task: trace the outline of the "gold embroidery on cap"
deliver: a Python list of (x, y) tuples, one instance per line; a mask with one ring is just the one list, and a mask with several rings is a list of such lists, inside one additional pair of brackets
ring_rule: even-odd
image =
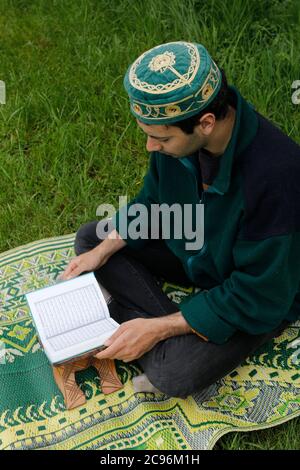
[(165, 53), (157, 55), (156, 57), (153, 57), (148, 66), (151, 70), (157, 72), (157, 71), (162, 72), (163, 72), (170, 67), (174, 65), (175, 65), (175, 56), (173, 52), (166, 51)]
[(132, 108), (135, 113), (141, 115), (143, 114), (141, 107), (137, 104), (133, 104)]
[[(153, 94), (158, 94), (171, 92), (184, 86), (189, 85), (192, 83), (200, 66), (200, 57), (198, 49), (194, 44), (185, 42), (175, 42), (170, 44), (180, 44), (186, 46), (190, 57), (190, 63), (186, 73), (181, 74), (172, 66), (176, 63), (171, 63), (174, 58), (169, 56), (173, 54), (175, 59), (174, 53), (166, 52), (169, 55), (165, 56), (166, 53), (160, 54), (150, 60), (149, 67), (152, 62), (152, 67), (161, 67), (161, 71), (165, 71), (167, 68), (173, 72), (178, 78), (167, 83), (150, 84), (150, 83), (140, 81), (137, 76), (136, 70), (149, 51), (147, 51), (138, 58), (132, 65), (129, 72), (129, 81), (133, 87), (141, 91)], [(160, 45), (153, 49), (162, 47)], [(169, 65), (162, 65), (167, 64)]]
[(181, 108), (177, 105), (170, 105), (165, 107), (165, 115), (170, 116), (176, 116), (180, 114), (181, 114)]
[(148, 65), (148, 66), (152, 71), (156, 72), (160, 72), (162, 73), (168, 70), (172, 72), (179, 78), (181, 82), (185, 82), (188, 86), (189, 82), (185, 77), (186, 74), (181, 74), (172, 66), (175, 65), (175, 54), (172, 52), (166, 51), (165, 53), (157, 55), (156, 57), (152, 58), (152, 59)]
[[(199, 111), (206, 105), (208, 101), (218, 89), (221, 83), (221, 73), (214, 61), (212, 61), (210, 71), (205, 81), (199, 89), (194, 95), (190, 95), (172, 103), (164, 104), (163, 103), (152, 105), (136, 101), (133, 103), (132, 108), (137, 114), (149, 120), (158, 120), (163, 121), (180, 115), (184, 116), (192, 112)], [(160, 62), (162, 67), (162, 62)]]
[(214, 90), (210, 83), (207, 83), (203, 90), (202, 91), (202, 97), (205, 101), (206, 100), (211, 96), (214, 91)]
[[(203, 91), (206, 87), (209, 82), (212, 86), (214, 92), (216, 88), (217, 88), (221, 81), (221, 78), (220, 71), (214, 61), (212, 60), (210, 71), (205, 81), (201, 87), (195, 94), (195, 98), (196, 98), (200, 95), (202, 98), (203, 96)], [(208, 98), (208, 97), (204, 99), (201, 99), (197, 102), (200, 104), (205, 102)]]

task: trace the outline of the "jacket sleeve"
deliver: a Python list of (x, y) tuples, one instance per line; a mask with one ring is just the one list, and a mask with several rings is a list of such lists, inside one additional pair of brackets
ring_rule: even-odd
[[(154, 151), (150, 156), (150, 163), (149, 168), (144, 178), (143, 186), (137, 196), (119, 210), (113, 217), (112, 221), (118, 233), (127, 244), (133, 248), (138, 249), (142, 248), (149, 240), (149, 235), (151, 228), (150, 222), (151, 204), (158, 203), (158, 182), (157, 159), (157, 155)], [(136, 237), (135, 232), (141, 235)]]
[(260, 334), (269, 332), (278, 326), (287, 316), (299, 289), (300, 277), (300, 232), (287, 235), (274, 237), (258, 241), (237, 240), (233, 252), (236, 269), (222, 284), (213, 288), (207, 292), (201, 292), (184, 300), (180, 305), (180, 309), (183, 315), (192, 328), (208, 337), (210, 341), (219, 344), (226, 342), (238, 329), (251, 334)]

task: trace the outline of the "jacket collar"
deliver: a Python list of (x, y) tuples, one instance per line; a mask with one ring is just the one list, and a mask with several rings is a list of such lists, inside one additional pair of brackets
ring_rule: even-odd
[[(236, 111), (235, 122), (231, 138), (223, 155), (219, 157), (220, 159), (220, 167), (217, 175), (207, 192), (216, 192), (222, 195), (226, 193), (230, 186), (231, 177), (233, 162), (236, 157), (241, 154), (254, 138), (256, 134), (258, 126), (258, 119), (252, 105), (246, 101), (235, 87), (231, 86), (229, 88), (231, 93), (235, 95), (236, 107)], [(179, 161), (194, 172), (196, 171), (196, 160), (198, 160), (198, 155), (193, 155), (193, 156), (181, 158)]]

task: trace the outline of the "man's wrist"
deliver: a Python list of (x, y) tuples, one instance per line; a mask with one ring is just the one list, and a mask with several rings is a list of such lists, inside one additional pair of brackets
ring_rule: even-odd
[(207, 337), (196, 331), (191, 327), (183, 316), (181, 311), (163, 317), (159, 317), (151, 320), (156, 321), (156, 325), (158, 333), (159, 341), (161, 341), (169, 338), (175, 336), (194, 333), (195, 334), (205, 341), (209, 341)]
[(185, 319), (180, 311), (166, 316), (160, 317), (153, 319), (156, 323), (158, 331), (159, 337), (159, 341), (164, 340), (170, 337), (192, 333), (192, 329)]
[(107, 258), (108, 258), (118, 251), (122, 248), (126, 246), (126, 243), (121, 237), (116, 230), (113, 230), (108, 236), (108, 237), (101, 242), (96, 248), (97, 252), (103, 254), (101, 255)]

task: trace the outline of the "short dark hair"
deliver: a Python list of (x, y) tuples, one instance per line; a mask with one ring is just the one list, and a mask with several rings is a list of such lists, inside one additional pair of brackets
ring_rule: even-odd
[(211, 113), (215, 115), (216, 120), (224, 119), (227, 114), (229, 106), (229, 90), (225, 73), (223, 69), (221, 69), (222, 80), (220, 89), (218, 93), (209, 105), (205, 108), (198, 114), (186, 119), (172, 123), (171, 126), (179, 127), (184, 133), (188, 134), (192, 134), (196, 125), (197, 125), (199, 120), (203, 115), (207, 113)]

